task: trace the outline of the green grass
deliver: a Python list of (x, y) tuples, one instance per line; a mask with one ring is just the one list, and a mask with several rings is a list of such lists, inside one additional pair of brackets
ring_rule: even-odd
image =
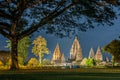
[(82, 69), (43, 69), (27, 70), (18, 70), (14, 71), (4, 70), (0, 70), (0, 80), (120, 80), (120, 69), (97, 69), (89, 68), (86, 68)]

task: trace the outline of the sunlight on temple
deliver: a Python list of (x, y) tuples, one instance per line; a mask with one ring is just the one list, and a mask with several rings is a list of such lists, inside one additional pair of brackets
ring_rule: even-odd
[(95, 60), (103, 61), (103, 57), (99, 46), (98, 48), (95, 56)]
[(91, 48), (89, 53), (89, 57), (87, 58), (93, 58), (94, 60), (94, 52), (93, 48)]
[(61, 52), (60, 47), (58, 43), (57, 44), (53, 53), (52, 59), (51, 62), (52, 65), (62, 66), (66, 65), (71, 66), (72, 65), (87, 66), (91, 66), (89, 65), (96, 66), (94, 65), (101, 66), (108, 65), (108, 62), (110, 64), (108, 59), (107, 57), (104, 61), (103, 58), (103, 56), (100, 48), (99, 46), (97, 50), (95, 54), (93, 48), (91, 48), (89, 53), (88, 58), (84, 58), (83, 56), (82, 49), (80, 45), (80, 43), (77, 36), (75, 36), (75, 37), (72, 44), (70, 50), (70, 54), (69, 52), (70, 56), (67, 60), (65, 57), (63, 53)]
[(83, 57), (82, 56), (82, 50), (77, 37), (75, 37), (74, 41), (70, 50), (70, 60), (73, 61), (81, 61)]
[(62, 55), (59, 44), (57, 44), (55, 49), (53, 55), (51, 62), (51, 63), (56, 64), (61, 63), (65, 63), (65, 58), (63, 53)]

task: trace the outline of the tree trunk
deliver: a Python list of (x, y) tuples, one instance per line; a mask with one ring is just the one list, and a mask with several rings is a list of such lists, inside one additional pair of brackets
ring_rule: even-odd
[(115, 65), (115, 58), (116, 57), (112, 56), (112, 67), (116, 66)]
[(10, 69), (13, 70), (19, 69), (18, 62), (18, 53), (17, 49), (18, 45), (18, 40), (16, 38), (12, 38), (11, 41), (11, 65)]
[(41, 65), (42, 62), (42, 53), (39, 53), (39, 61)]

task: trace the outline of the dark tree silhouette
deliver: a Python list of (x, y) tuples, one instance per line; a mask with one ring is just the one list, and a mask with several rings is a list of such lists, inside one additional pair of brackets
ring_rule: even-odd
[(110, 53), (113, 57), (113, 67), (115, 62), (120, 62), (120, 40), (116, 40), (116, 39), (112, 41), (108, 44), (109, 45), (104, 46), (103, 50)]
[(69, 32), (74, 32), (75, 27), (83, 31), (87, 29), (89, 27), (93, 27), (93, 23), (95, 22), (98, 23), (102, 23), (102, 24), (106, 23), (110, 25), (112, 24), (111, 21), (112, 20), (116, 17), (116, 15), (113, 9), (113, 6), (119, 7), (119, 3), (118, 0), (103, 0), (105, 1), (99, 0), (0, 0), (0, 33), (4, 36), (11, 40), (12, 46), (11, 52), (12, 62), (11, 69), (19, 69), (18, 62), (18, 55), (17, 51), (18, 41), (27, 36), (31, 34), (40, 28), (41, 29), (43, 28), (47, 30), (47, 32), (52, 33), (54, 33), (58, 35), (68, 35), (71, 33)]

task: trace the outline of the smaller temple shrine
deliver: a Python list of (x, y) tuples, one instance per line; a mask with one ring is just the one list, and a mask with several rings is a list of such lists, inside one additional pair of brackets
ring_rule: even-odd
[(95, 59), (97, 61), (103, 61), (103, 58), (102, 53), (100, 49), (100, 48), (99, 46), (96, 52), (94, 60)]
[(51, 62), (52, 64), (56, 64), (65, 63), (65, 59), (64, 54), (62, 54), (60, 49), (59, 44), (57, 44), (53, 54)]
[(99, 46), (96, 52), (96, 54), (94, 54), (94, 52), (93, 48), (91, 48), (89, 54), (88, 58), (92, 58), (97, 61), (103, 61), (103, 58), (102, 53), (100, 48)]
[(91, 48), (89, 54), (88, 58), (93, 58), (94, 60), (94, 52), (93, 48)]

